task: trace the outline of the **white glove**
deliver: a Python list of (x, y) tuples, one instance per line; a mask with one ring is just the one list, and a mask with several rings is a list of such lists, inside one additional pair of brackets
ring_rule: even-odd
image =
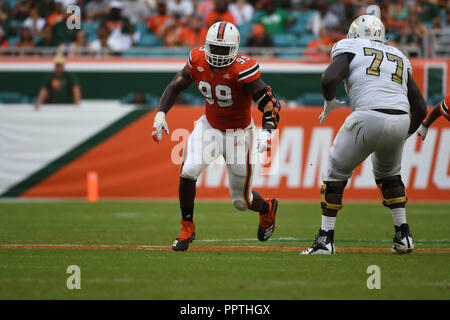
[(417, 134), (421, 137), (422, 141), (425, 140), (428, 130), (428, 127), (424, 126), (422, 123), (421, 125), (417, 131)]
[(325, 100), (324, 105), (324, 107), (323, 111), (319, 117), (320, 120), (320, 124), (323, 124), (322, 123), (329, 113), (336, 108), (345, 106), (346, 104), (345, 102), (334, 99), (330, 101)]
[(258, 142), (257, 148), (260, 153), (262, 153), (265, 151), (270, 149), (271, 147), (268, 141), (270, 141), (271, 137), (271, 133), (267, 130), (263, 130), (265, 129), (259, 131)]
[(167, 123), (165, 119), (165, 113), (161, 111), (158, 111), (154, 119), (154, 121), (152, 135), (153, 140), (157, 142), (159, 144), (162, 139), (162, 130), (164, 129), (167, 135), (169, 135), (169, 131)]

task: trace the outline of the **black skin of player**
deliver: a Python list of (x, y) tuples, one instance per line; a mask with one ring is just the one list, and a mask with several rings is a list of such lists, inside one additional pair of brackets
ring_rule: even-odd
[[(193, 80), (186, 66), (180, 72), (179, 71), (165, 89), (161, 97), (158, 110), (167, 113), (175, 102), (178, 95), (192, 84)], [(194, 202), (196, 191), (196, 181), (180, 177), (179, 192), (180, 208), (191, 208), (194, 206)], [(253, 200), (249, 209), (256, 212), (267, 213), (268, 205), (260, 194), (252, 190)], [(252, 82), (242, 85), (246, 91), (251, 96), (264, 88), (268, 85), (260, 78)], [(263, 129), (270, 131), (274, 128), (270, 123), (265, 123)], [(265, 107), (264, 112), (271, 111), (273, 110), (273, 106), (269, 104)], [(213, 52), (216, 54), (227, 54), (229, 53)], [(214, 72), (216, 68), (211, 67)]]
[(432, 123), (442, 115), (440, 109), (440, 107), (441, 103), (438, 103), (432, 110), (429, 115), (427, 119), (424, 122), (423, 120), (423, 125), (428, 128)]
[[(323, 96), (327, 101), (329, 101), (335, 98), (336, 90), (339, 83), (347, 77), (349, 70), (349, 65), (354, 56), (353, 54), (344, 53), (336, 56), (332, 63), (328, 66), (322, 75), (321, 83)], [(420, 90), (412, 77), (408, 74), (408, 80), (407, 85), (408, 93), (407, 95), (410, 106), (410, 114), (411, 120), (408, 134), (413, 134), (419, 127), (427, 113), (427, 109), (425, 101)], [(342, 199), (342, 194), (327, 194), (326, 200), (331, 203), (341, 203)], [(385, 195), (393, 198), (403, 196), (404, 188), (396, 188), (392, 190), (392, 194), (387, 194)], [(322, 208), (322, 214), (326, 216), (335, 217), (337, 216), (337, 210)], [(391, 208), (400, 207), (404, 207), (404, 203), (402, 204), (392, 205)], [(335, 187), (343, 187), (337, 185)], [(334, 183), (339, 184), (339, 182)]]

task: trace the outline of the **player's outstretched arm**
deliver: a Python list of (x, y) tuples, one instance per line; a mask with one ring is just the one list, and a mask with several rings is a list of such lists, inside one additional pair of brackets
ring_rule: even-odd
[(429, 127), (434, 121), (438, 119), (442, 114), (440, 110), (441, 106), (441, 103), (438, 103), (432, 110), (425, 121), (423, 121), (423, 125), (427, 127)]
[(169, 131), (165, 116), (175, 102), (178, 95), (190, 85), (193, 81), (186, 67), (185, 67), (179, 72), (178, 72), (168, 85), (164, 91), (160, 99), (158, 110), (154, 119), (153, 129), (152, 133), (152, 137), (158, 144), (162, 139), (162, 130), (164, 130), (168, 136)]
[(337, 85), (346, 78), (349, 71), (349, 62), (352, 58), (351, 54), (344, 53), (335, 57), (333, 61), (326, 69), (323, 73), (321, 81), (322, 91), (323, 96), (325, 101), (324, 104), (324, 109), (319, 118), (321, 124), (328, 114), (333, 110), (338, 107), (344, 106), (346, 104), (343, 102), (335, 99)]
[(188, 87), (193, 81), (186, 66), (181, 71), (177, 73), (168, 85), (164, 91), (160, 99), (158, 110), (163, 112), (166, 114), (174, 104), (178, 95)]
[(432, 110), (426, 119), (422, 123), (419, 128), (418, 127), (417, 134), (422, 138), (420, 139), (425, 140), (426, 136), (427, 135), (429, 126), (437, 119), (441, 116), (440, 106), (439, 102)]
[(262, 130), (259, 132), (258, 143), (257, 147), (259, 152), (264, 152), (270, 148), (268, 141), (271, 139), (271, 131), (277, 128), (279, 120), (279, 112), (284, 105), (283, 100), (278, 100), (272, 92), (271, 87), (266, 84), (260, 77), (254, 81), (243, 85), (244, 89), (251, 95), (253, 100), (258, 104), (258, 109), (263, 113), (262, 124)]
[(420, 90), (411, 75), (408, 75), (408, 81), (407, 85), (408, 91), (408, 99), (410, 106), (411, 117), (411, 121), (408, 133), (410, 135), (417, 131), (427, 114), (427, 110), (426, 103)]

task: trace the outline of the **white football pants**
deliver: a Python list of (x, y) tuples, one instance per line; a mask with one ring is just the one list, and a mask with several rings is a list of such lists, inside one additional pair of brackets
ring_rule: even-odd
[(370, 154), (372, 159), (374, 179), (382, 179), (400, 174), (402, 155), (404, 144), (407, 137), (410, 122), (410, 118), (408, 114), (400, 115), (391, 115), (372, 110), (356, 110), (349, 115), (335, 138), (332, 146), (330, 150), (328, 167), (323, 173), (323, 181), (347, 181), (352, 175), (354, 169), (365, 160)]
[(253, 120), (247, 128), (239, 130), (229, 130), (225, 133), (219, 130), (212, 128), (205, 115), (204, 115), (196, 121), (194, 129), (189, 137), (183, 152), (183, 162), (180, 169), (180, 176), (192, 180), (196, 180), (207, 166), (213, 162), (221, 155), (224, 157), (227, 167), (229, 187), (232, 200), (235, 207), (240, 210), (246, 210), (251, 204), (253, 199), (252, 192), (252, 181), (254, 169), (254, 161), (251, 160), (256, 157), (254, 144), (255, 128)]

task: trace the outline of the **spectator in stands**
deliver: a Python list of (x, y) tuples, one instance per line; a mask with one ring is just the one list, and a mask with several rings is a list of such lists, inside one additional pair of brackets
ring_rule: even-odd
[(68, 19), (71, 19), (72, 14), (70, 13), (64, 12), (62, 18), (57, 21), (53, 26), (53, 40), (56, 44), (57, 45), (69, 45), (73, 37), (73, 34), (78, 30), (74, 29), (71, 29), (67, 28), (67, 24), (66, 23)]
[[(416, 55), (419, 50), (419, 46), (416, 40), (409, 24), (406, 24), (402, 25), (397, 28), (397, 32), (391, 42), (391, 44), (397, 47), (401, 47), (407, 51), (409, 56), (413, 56)], [(416, 54), (413, 53), (416, 52)]]
[(118, 30), (122, 30), (122, 32), (129, 30), (132, 26), (129, 19), (122, 15), (123, 4), (119, 1), (112, 1), (109, 6), (109, 14), (102, 20), (101, 25), (105, 26), (112, 32), (117, 29)]
[(34, 46), (34, 40), (29, 28), (22, 28), (20, 31), (20, 40), (15, 43), (15, 47), (24, 50), (18, 50), (18, 51), (17, 55), (21, 56), (30, 55), (33, 53), (28, 49), (32, 49)]
[(450, 1), (447, 8), (445, 11), (445, 19), (442, 19), (441, 25), (442, 29), (444, 29), (450, 31)]
[(8, 37), (16, 34), (17, 32), (14, 26), (14, 20), (13, 22), (11, 11), (9, 6), (7, 5), (4, 5), (0, 6), (0, 26), (5, 34), (6, 37)]
[(45, 19), (54, 11), (54, 0), (43, 0), (39, 1), (38, 9), (39, 11), (39, 15)]
[(410, 29), (411, 29), (414, 39), (415, 42), (419, 44), (419, 47), (421, 51), (420, 54), (423, 55), (423, 53), (428, 49), (424, 47), (425, 43), (425, 39), (429, 34), (429, 32), (427, 26), (423, 23), (420, 20), (417, 12), (413, 10), (411, 10), (407, 20), (407, 24)]
[(39, 11), (37, 6), (35, 6), (31, 9), (30, 16), (23, 22), (23, 27), (25, 27), (29, 28), (33, 36), (40, 36), (44, 27), (46, 23), (46, 20), (39, 15)]
[(91, 42), (88, 46), (90, 50), (95, 56), (100, 57), (110, 56), (111, 54), (111, 48), (109, 47), (108, 40), (110, 33), (109, 29), (105, 26), (100, 26), (97, 30), (97, 39)]
[(110, 11), (109, 6), (110, 0), (91, 0), (86, 6), (86, 17), (88, 21), (100, 22), (103, 19), (108, 15)]
[(276, 8), (275, 3), (271, 0), (266, 0), (263, 7), (264, 11), (257, 20), (257, 22), (262, 24), (266, 27), (266, 32), (272, 35), (275, 34), (280, 34), (285, 33), (287, 28), (291, 26), (296, 20), (290, 16), (289, 12), (285, 10), (280, 8)]
[[(42, 32), (42, 38), (36, 42), (35, 48), (41, 48), (54, 47), (58, 45), (58, 43), (54, 40), (52, 27), (50, 25), (46, 24), (43, 29)], [(45, 55), (45, 53), (40, 51), (39, 55)]]
[(68, 57), (71, 58), (80, 57), (84, 55), (85, 55), (84, 49), (85, 49), (87, 45), (86, 42), (86, 34), (81, 28), (74, 33), (72, 41), (69, 46), (69, 50)]
[(167, 2), (167, 12), (171, 15), (177, 15), (181, 20), (181, 21), (185, 22), (187, 18), (188, 17), (194, 14), (194, 9), (195, 9), (193, 4), (192, 1), (188, 0), (170, 0), (165, 2)]
[(122, 15), (123, 4), (118, 1), (112, 1), (110, 4), (110, 12), (108, 16), (102, 21), (101, 26), (105, 26), (109, 29), (110, 33), (108, 41), (109, 46), (116, 54), (126, 50), (132, 47), (138, 40), (135, 34), (134, 26), (130, 22), (130, 20)]
[[(390, 3), (387, 1), (381, 1), (381, 3), (379, 3), (380, 13), (380, 18), (385, 26), (385, 32), (386, 34), (391, 33), (393, 32), (391, 24), (390, 13)], [(351, 19), (347, 19), (350, 21), (351, 21)]]
[(128, 0), (126, 1), (122, 1), (123, 5), (123, 9), (122, 14), (123, 16), (128, 18), (132, 24), (135, 24), (141, 22), (145, 22), (146, 20), (150, 15), (149, 5), (144, 2), (145, 1), (137, 0)]
[(157, 35), (159, 39), (164, 40), (164, 46), (170, 47), (181, 46), (181, 37), (184, 31), (184, 23), (181, 19), (181, 17), (177, 14), (172, 15), (160, 29)]
[(405, 4), (405, 0), (396, 0), (391, 4), (390, 9), (390, 25), (394, 28), (399, 28), (405, 25), (409, 14), (410, 9), (408, 5)]
[(200, 0), (197, 5), (196, 8), (196, 15), (198, 15), (200, 17), (202, 21), (205, 21), (209, 14), (214, 11), (215, 7), (215, 5), (214, 0)]
[(252, 32), (250, 37), (247, 42), (247, 47), (268, 48), (263, 52), (259, 51), (255, 51), (249, 50), (248, 54), (253, 57), (261, 57), (259, 56), (273, 57), (274, 55), (273, 50), (268, 49), (275, 46), (274, 45), (271, 35), (267, 34), (264, 25), (255, 23), (252, 27)]
[[(328, 6), (322, 1), (314, 5), (315, 11), (308, 23), (307, 29), (317, 37), (321, 37), (321, 32), (323, 28), (327, 29), (328, 28), (334, 28), (337, 26), (341, 25), (339, 18), (333, 11), (328, 10)], [(351, 5), (352, 11), (350, 20), (353, 21), (354, 19), (354, 9)]]
[(30, 0), (21, 0), (17, 1), (15, 6), (12, 12), (12, 15), (14, 19), (19, 21), (23, 21), (28, 17), (31, 10), (32, 4)]
[(226, 0), (215, 0), (215, 6), (214, 11), (213, 11), (206, 17), (205, 24), (208, 28), (216, 22), (219, 21), (224, 21), (229, 22), (235, 25), (236, 25), (236, 22), (233, 16), (228, 10), (228, 1)]
[[(328, 5), (327, 9), (327, 13), (331, 14), (338, 19), (340, 27), (341, 26), (346, 26), (347, 24), (347, 19), (346, 4), (342, 0), (340, 1), (335, 1), (335, 2)], [(364, 9), (364, 13), (365, 15), (365, 11)]]
[(64, 66), (65, 62), (63, 56), (59, 56), (54, 59), (55, 68), (54, 72), (49, 76), (48, 76), (40, 90), (35, 107), (36, 110), (39, 110), (43, 104), (72, 104), (79, 105), (81, 101), (81, 89), (78, 80), (76, 76), (65, 71)]
[(64, 18), (64, 11), (63, 2), (60, 0), (58, 1), (56, 1), (55, 4), (53, 12), (47, 17), (47, 23), (53, 26), (58, 22), (62, 21)]
[(441, 18), (439, 19), (435, 18), (435, 20), (438, 25), (438, 29), (442, 32), (443, 32), (442, 36), (438, 36), (436, 37), (438, 41), (437, 41), (435, 49), (435, 52), (442, 55), (450, 55), (450, 1), (445, 11), (445, 15)]
[(250, 4), (245, 0), (237, 0), (233, 3), (230, 3), (228, 7), (229, 12), (232, 14), (235, 20), (237, 26), (241, 25), (242, 24), (251, 22), (253, 17), (254, 10), (252, 5)]
[(304, 53), (304, 57), (315, 60), (330, 60), (330, 53), (333, 46), (336, 42), (347, 37), (342, 33), (340, 26), (336, 26), (329, 28), (322, 27), (320, 31), (320, 37), (309, 42)]
[(167, 14), (167, 8), (165, 3), (161, 1), (161, 2), (158, 3), (157, 9), (158, 13), (157, 14), (152, 16), (148, 19), (147, 26), (149, 30), (150, 31), (155, 34), (158, 34), (161, 28), (167, 21), (170, 17), (171, 16)]
[(416, 3), (416, 12), (418, 12), (419, 18), (422, 22), (431, 23), (436, 17), (440, 15), (440, 9), (438, 4), (434, 3), (434, 1), (426, 0), (417, 0)]
[(201, 18), (195, 15), (193, 15), (188, 19), (188, 23), (181, 33), (181, 40), (180, 42), (181, 46), (192, 47), (198, 46), (204, 44), (204, 39), (206, 38), (207, 30), (202, 23)]
[[(5, 34), (5, 33), (1, 27), (0, 28), (0, 49), (7, 49), (9, 46), (9, 42)], [(0, 56), (5, 55), (8, 53), (1, 52), (0, 50)]]

